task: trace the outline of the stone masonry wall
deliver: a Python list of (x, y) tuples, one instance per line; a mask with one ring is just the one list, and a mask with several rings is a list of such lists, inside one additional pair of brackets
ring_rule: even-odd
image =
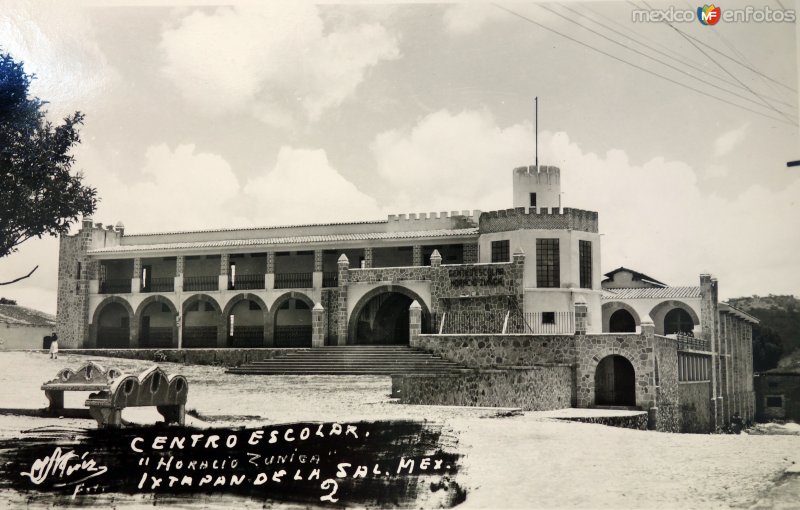
[(339, 292), (339, 288), (328, 288), (322, 289), (320, 302), (325, 310), (326, 318), (325, 345), (337, 345), (338, 333), (338, 324), (339, 316), (338, 312)]
[(461, 373), (428, 375), (422, 374), (392, 376), (392, 396), (400, 398), (404, 404), (510, 407), (519, 407), (526, 411), (533, 410), (538, 411), (560, 409), (570, 407), (571, 395), (571, 367), (564, 365), (496, 370), (465, 371)]
[(654, 336), (655, 352), (655, 363), (657, 394), (656, 400), (657, 412), (656, 418), (659, 431), (680, 432), (681, 424), (678, 365), (677, 343), (674, 339), (661, 336)]
[(471, 368), (488, 368), (518, 366), (530, 366), (551, 363), (574, 363), (576, 355), (575, 344), (575, 336), (558, 336), (508, 335), (427, 335), (423, 334), (410, 346), (422, 349), (433, 354), (464, 365)]
[[(59, 338), (59, 345), (63, 348), (73, 348), (82, 347), (86, 336), (86, 330), (88, 319), (88, 281), (85, 276), (86, 270), (84, 257), (86, 246), (86, 239), (80, 233), (73, 236), (61, 236), (59, 244), (59, 251), (56, 330)], [(81, 278), (78, 280), (79, 264), (81, 264)]]
[(486, 212), (482, 213), (479, 219), (479, 229), (481, 233), (503, 232), (524, 229), (574, 230), (594, 233), (598, 233), (598, 216), (597, 212), (568, 208), (564, 208), (560, 214), (556, 207), (551, 209), (541, 208), (539, 213), (527, 212), (524, 207), (520, 208)]

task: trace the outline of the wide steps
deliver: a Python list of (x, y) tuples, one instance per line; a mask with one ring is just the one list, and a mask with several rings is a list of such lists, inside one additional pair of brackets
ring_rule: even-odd
[(275, 357), (253, 362), (234, 368), (229, 369), (227, 373), (255, 375), (379, 375), (422, 373), (445, 374), (459, 372), (465, 368), (461, 365), (406, 346), (328, 346), (301, 351), (295, 350), (279, 354)]

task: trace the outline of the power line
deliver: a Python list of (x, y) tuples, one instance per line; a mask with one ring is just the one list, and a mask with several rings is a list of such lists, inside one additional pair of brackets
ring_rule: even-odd
[[(717, 61), (716, 59), (712, 59), (703, 49), (688, 38), (682, 32), (677, 30), (674, 25), (665, 20), (664, 23), (675, 30), (680, 34), (699, 51), (721, 69), (744, 87), (762, 102), (765, 106), (779, 114), (791, 122), (797, 125), (785, 112), (779, 110), (767, 101), (756, 92), (746, 85)], [(648, 7), (652, 12), (652, 9), (646, 1), (641, 2)]]
[[(598, 36), (644, 57), (654, 61), (671, 69), (719, 90), (726, 92), (743, 100), (755, 104), (759, 104), (759, 101), (755, 101), (749, 97), (727, 89), (720, 87), (716, 84), (696, 76), (678, 67), (638, 50), (607, 36), (560, 13), (550, 8), (540, 4), (535, 4), (539, 7)], [(767, 103), (769, 108), (786, 117), (785, 113), (776, 109)], [(748, 87), (749, 92), (754, 93)], [(742, 88), (747, 87), (742, 84)]]
[[(793, 92), (797, 93), (796, 89), (777, 80), (738, 60), (733, 58), (721, 51), (709, 45), (705, 45), (708, 49), (733, 62), (751, 71), (752, 72), (761, 76), (772, 82), (777, 84)], [(702, 44), (705, 44), (697, 38), (680, 30), (673, 26), (672, 28), (682, 34), (686, 37)], [(628, 0), (628, 3), (638, 9), (640, 7)]]
[(506, 8), (498, 4), (491, 4), (496, 7), (512, 15), (520, 18), (543, 29), (556, 34), (601, 54), (627, 65), (658, 77), (682, 87), (693, 91), (713, 99), (776, 121), (787, 123), (787, 121), (781, 118), (772, 116), (767, 114), (727, 100), (695, 88), (625, 60), (558, 31), (536, 21), (512, 10)]
[[(747, 90), (735, 82), (727, 79), (691, 63), (687, 62), (685, 57), (680, 56), (680, 58), (673, 56), (666, 52), (662, 51), (655, 47), (639, 41), (620, 31), (615, 29), (563, 4), (559, 4), (561, 8), (586, 19), (606, 29), (648, 49), (682, 64), (716, 79), (740, 89)], [(778, 103), (793, 108), (795, 105), (770, 96), (764, 96)]]

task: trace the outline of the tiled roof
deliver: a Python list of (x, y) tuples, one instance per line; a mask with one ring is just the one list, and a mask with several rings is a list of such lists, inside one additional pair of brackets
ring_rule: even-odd
[(685, 286), (683, 287), (644, 288), (603, 289), (603, 300), (632, 299), (643, 298), (647, 299), (684, 298), (700, 298), (700, 286)]
[(282, 237), (259, 239), (248, 239), (224, 240), (168, 243), (144, 245), (125, 245), (89, 250), (89, 254), (95, 254), (184, 250), (210, 248), (265, 247), (280, 245), (292, 245), (352, 241), (385, 240), (450, 237), (459, 236), (472, 236), (478, 234), (478, 228), (465, 228), (467, 229), (427, 230), (404, 232), (378, 232)]
[(0, 305), (0, 323), (12, 325), (28, 326), (55, 327), (55, 317), (49, 314), (36, 310), (17, 305), (5, 305)]
[(610, 272), (604, 274), (607, 278), (603, 280), (603, 282), (612, 281), (615, 274), (619, 272), (626, 271), (631, 273), (634, 280), (639, 280), (647, 282), (657, 286), (663, 287), (667, 287), (667, 285), (643, 273), (630, 269), (629, 269), (622, 266)]
[(206, 233), (227, 232), (281, 229), (305, 227), (315, 227), (376, 224), (385, 224), (389, 221), (383, 220), (349, 221), (322, 223), (300, 224), (275, 225), (251, 227), (237, 227), (191, 230), (166, 231), (160, 232), (126, 233), (126, 236), (147, 236), (170, 235), (183, 234)]
[(719, 303), (718, 308), (719, 311), (731, 314), (736, 316), (746, 321), (756, 324), (761, 323), (758, 319), (728, 304), (723, 302), (724, 303)]

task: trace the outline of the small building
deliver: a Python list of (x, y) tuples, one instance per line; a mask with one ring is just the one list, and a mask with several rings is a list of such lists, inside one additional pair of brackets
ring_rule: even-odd
[(790, 420), (800, 423), (800, 365), (791, 367), (777, 368), (764, 372), (755, 374), (754, 382), (756, 397), (756, 420), (762, 422), (774, 420)]
[(56, 319), (53, 315), (22, 306), (9, 304), (0, 304), (0, 350), (33, 349), (49, 348), (49, 342), (46, 346), (45, 337), (49, 337), (55, 329)]

